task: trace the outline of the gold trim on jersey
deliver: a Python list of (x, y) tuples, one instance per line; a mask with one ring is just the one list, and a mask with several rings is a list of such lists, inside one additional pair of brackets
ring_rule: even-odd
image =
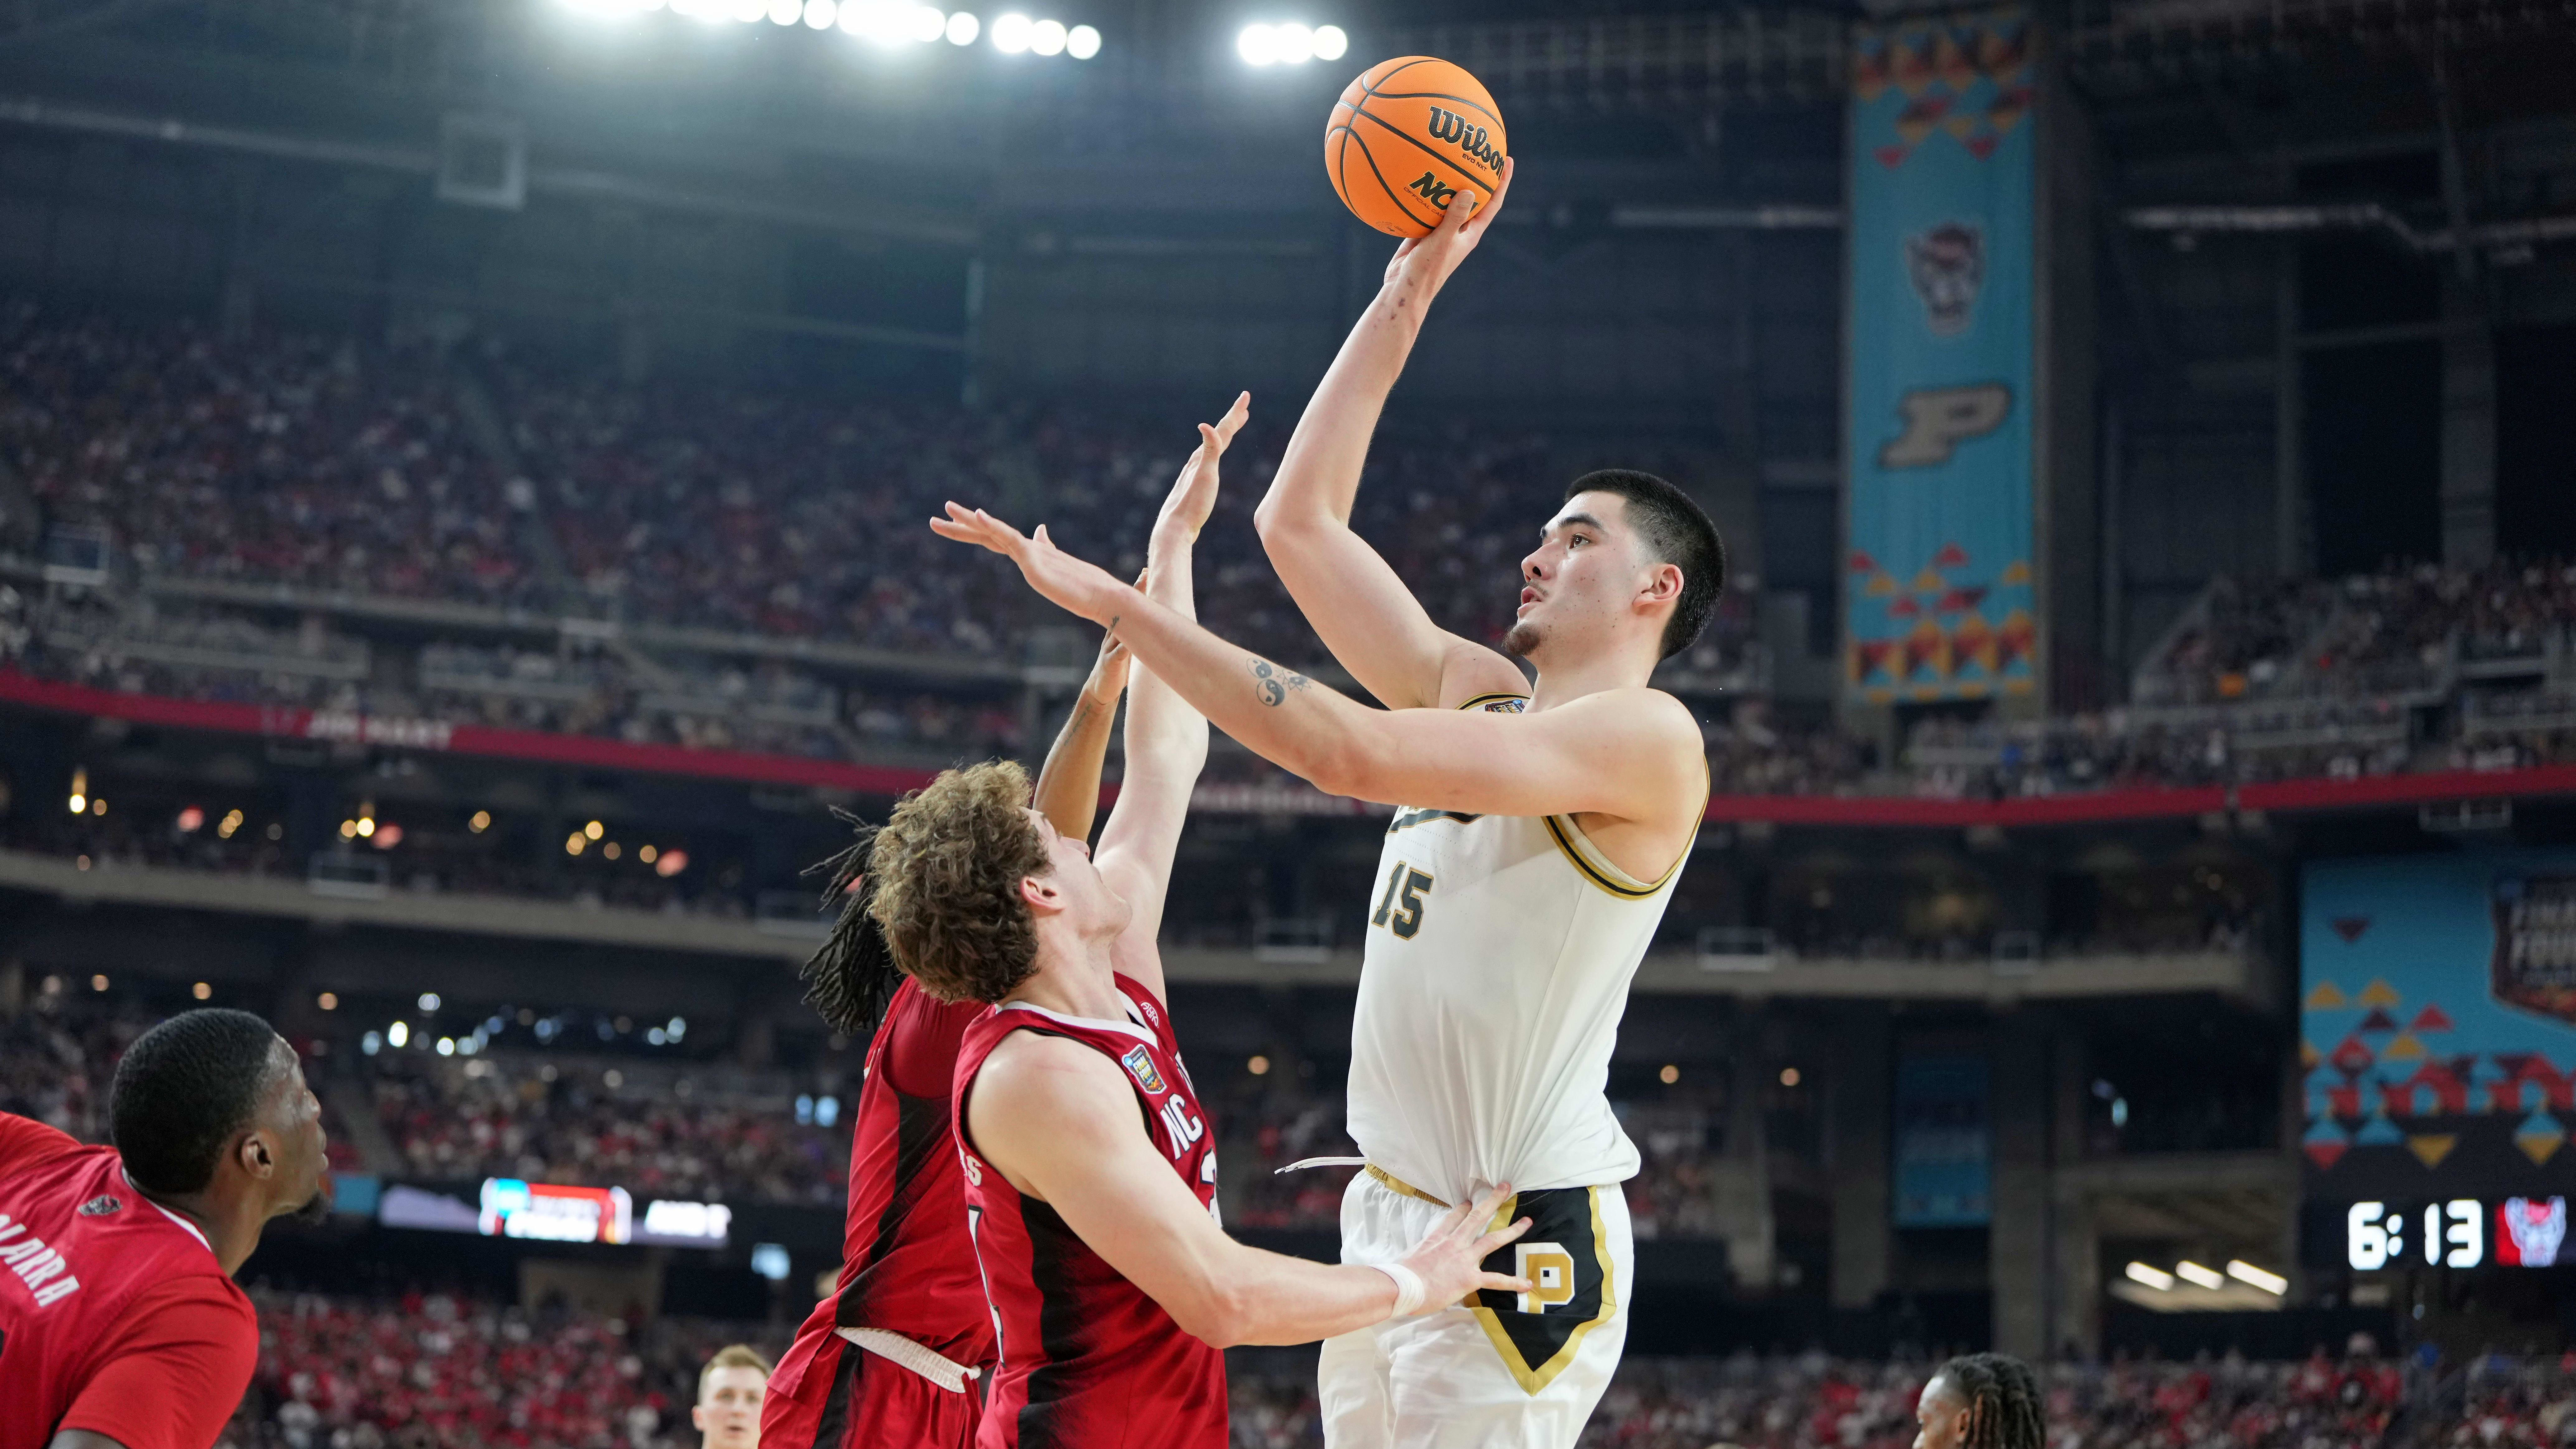
[(1488, 706), (1498, 701), (1511, 700), (1521, 701), (1525, 709), (1530, 698), (1529, 694), (1518, 692), (1489, 692), (1472, 697), (1456, 706), (1457, 710), (1463, 711)]
[[(1541, 817), (1554, 842), (1582, 876), (1607, 893), (1624, 900), (1645, 900), (1661, 892), (1688, 859), (1692, 844), (1687, 841), (1669, 868), (1652, 883), (1642, 882), (1608, 859), (1589, 838), (1571, 814)], [(1693, 836), (1695, 842), (1698, 821), (1704, 819), (1713, 783), (1709, 781), (1705, 758), (1703, 799), (1695, 817)]]
[(1452, 1205), (1402, 1181), (1374, 1164), (1368, 1164), (1363, 1168), (1367, 1175), (1392, 1191), (1445, 1209)]
[[(1604, 1187), (1586, 1187), (1590, 1209), (1593, 1248), (1601, 1275), (1601, 1304), (1596, 1316), (1573, 1327), (1562, 1347), (1536, 1368), (1530, 1368), (1503, 1325), (1497, 1311), (1478, 1302), (1468, 1305), (1508, 1370), (1528, 1395), (1537, 1396), (1575, 1359), (1584, 1338), (1594, 1328), (1613, 1317), (1618, 1309), (1615, 1264), (1601, 1217), (1600, 1196)], [(1488, 1230), (1508, 1226), (1519, 1215), (1519, 1194), (1500, 1205)], [(1616, 1184), (1606, 1190), (1621, 1191)]]

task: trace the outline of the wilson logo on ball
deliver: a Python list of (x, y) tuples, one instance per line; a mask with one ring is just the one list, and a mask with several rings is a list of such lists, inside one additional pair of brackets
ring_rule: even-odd
[(1500, 172), (1502, 156), (1491, 143), (1487, 128), (1474, 124), (1462, 115), (1436, 107), (1428, 109), (1428, 133), (1434, 140), (1456, 144), (1472, 159), (1491, 171)]

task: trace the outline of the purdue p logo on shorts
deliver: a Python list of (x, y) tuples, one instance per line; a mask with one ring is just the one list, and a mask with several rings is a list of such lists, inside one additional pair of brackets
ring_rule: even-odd
[(1579, 1187), (1517, 1194), (1498, 1212), (1495, 1227), (1525, 1215), (1533, 1221), (1524, 1239), (1487, 1257), (1484, 1268), (1529, 1279), (1533, 1288), (1526, 1294), (1480, 1289), (1469, 1306), (1516, 1381), (1531, 1395), (1540, 1392), (1572, 1361), (1586, 1332), (1617, 1313), (1618, 1286), (1611, 1277), (1611, 1253), (1600, 1219), (1597, 1194), (1619, 1188)]
[(1575, 1296), (1575, 1262), (1572, 1254), (1555, 1242), (1523, 1243), (1515, 1244), (1517, 1275), (1532, 1282), (1533, 1290), (1518, 1295), (1518, 1312), (1541, 1313), (1571, 1303)]

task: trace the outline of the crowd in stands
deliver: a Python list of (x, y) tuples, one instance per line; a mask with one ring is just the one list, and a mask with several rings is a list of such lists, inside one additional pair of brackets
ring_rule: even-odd
[[(331, 1297), (254, 1288), (262, 1329), (260, 1369), (223, 1442), (232, 1449), (654, 1449), (693, 1442), (687, 1419), (697, 1367), (721, 1343), (743, 1340), (773, 1352), (778, 1330), (678, 1318), (605, 1318), (552, 1304), (532, 1310), (416, 1291), (376, 1300)], [(2303, 1361), (2252, 1362), (2233, 1353), (2181, 1363), (2113, 1356), (2108, 1362), (2042, 1364), (2048, 1449), (2317, 1449), (2559, 1449), (2576, 1440), (2576, 1362), (2487, 1358), (2467, 1367), (2465, 1404), (2436, 1409), (2427, 1374), (2414, 1383), (2363, 1341), (2334, 1358), (2321, 1347)], [(1935, 1363), (1918, 1352), (1870, 1362), (1810, 1353), (1624, 1361), (1583, 1433), (1585, 1449), (1902, 1449), (1914, 1439), (1913, 1407)], [(1231, 1440), (1236, 1449), (1306, 1449), (1323, 1441), (1311, 1373), (1249, 1359), (1229, 1373)]]
[(377, 1114), (407, 1174), (432, 1181), (498, 1176), (576, 1185), (624, 1187), (639, 1197), (836, 1204), (846, 1195), (851, 1127), (835, 1106), (829, 1122), (815, 1121), (810, 1100), (801, 1123), (786, 1085), (727, 1083), (713, 1073), (651, 1072), (640, 1066), (495, 1054), (453, 1058), (416, 1052), (374, 1055), (370, 1076)]
[(602, 1317), (550, 1303), (530, 1312), (446, 1293), (410, 1291), (377, 1302), (255, 1288), (262, 1349), (254, 1382), (219, 1445), (237, 1449), (651, 1449), (696, 1443), (688, 1418), (700, 1365), (721, 1345), (747, 1339), (774, 1358), (784, 1336), (763, 1328), (678, 1318)]

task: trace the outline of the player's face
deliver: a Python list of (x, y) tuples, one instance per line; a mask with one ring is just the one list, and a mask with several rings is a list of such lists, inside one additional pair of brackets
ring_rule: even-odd
[(1650, 568), (1626, 523), (1626, 500), (1617, 494), (1586, 492), (1569, 499), (1543, 531), (1541, 545), (1521, 561), (1524, 586), (1505, 648), (1529, 658), (1544, 646), (1567, 644), (1598, 636), (1613, 620), (1627, 613)]
[(1059, 908), (1070, 924), (1083, 936), (1114, 935), (1125, 928), (1133, 912), (1129, 904), (1110, 889), (1093, 860), (1088, 843), (1064, 836), (1041, 812), (1031, 809), (1029, 814), (1045, 842), (1050, 864), (1048, 882), (1058, 892)]
[(746, 1365), (714, 1369), (706, 1375), (699, 1402), (691, 1409), (692, 1424), (702, 1432), (702, 1449), (756, 1449), (766, 1377), (759, 1369)]
[(329, 1211), (327, 1136), (321, 1122), (321, 1106), (304, 1078), (295, 1050), (280, 1037), (272, 1047), (282, 1073), (262, 1114), (261, 1131), (269, 1138), (274, 1170), (270, 1180), (270, 1200), (276, 1213), (291, 1213), (308, 1221), (319, 1220)]
[(1916, 1413), (1918, 1432), (1912, 1449), (1961, 1449), (1969, 1416), (1969, 1406), (1951, 1387), (1945, 1378), (1936, 1376), (1925, 1385), (1919, 1398)]

